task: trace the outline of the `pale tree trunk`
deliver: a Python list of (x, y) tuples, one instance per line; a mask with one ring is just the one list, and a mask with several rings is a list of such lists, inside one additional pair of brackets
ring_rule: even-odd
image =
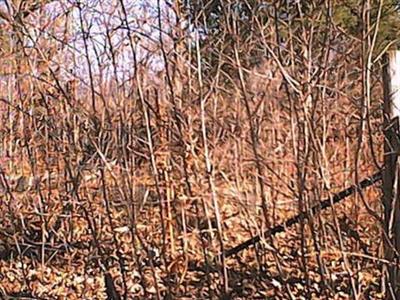
[(399, 261), (400, 239), (400, 198), (399, 193), (400, 183), (399, 178), (400, 163), (398, 159), (399, 147), (399, 127), (400, 105), (400, 51), (389, 51), (384, 58), (383, 78), (384, 88), (384, 128), (385, 132), (384, 157), (385, 166), (383, 176), (383, 200), (385, 224), (385, 230), (383, 238), (384, 243), (385, 259), (392, 263), (384, 266), (384, 270), (386, 290), (386, 299), (400, 299), (400, 270), (398, 266)]

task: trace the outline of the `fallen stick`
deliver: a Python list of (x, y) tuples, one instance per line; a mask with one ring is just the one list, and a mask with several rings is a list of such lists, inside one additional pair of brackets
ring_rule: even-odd
[[(316, 205), (311, 208), (311, 211), (303, 212), (289, 219), (283, 223), (272, 228), (264, 232), (263, 238), (285, 231), (286, 228), (298, 223), (302, 220), (309, 218), (309, 216), (314, 214), (320, 211), (330, 207), (351, 195), (358, 190), (362, 190), (374, 184), (382, 179), (382, 172), (380, 171), (367, 178), (363, 180), (356, 185), (351, 186), (341, 191), (322, 201)], [(224, 258), (232, 256), (249, 247), (261, 241), (261, 235), (258, 235), (238, 245), (233, 248), (226, 250), (223, 254), (226, 257)]]

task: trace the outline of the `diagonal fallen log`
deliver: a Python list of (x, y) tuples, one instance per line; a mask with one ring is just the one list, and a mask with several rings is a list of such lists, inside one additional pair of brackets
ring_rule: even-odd
[[(382, 173), (380, 170), (371, 176), (361, 181), (356, 185), (351, 186), (341, 191), (322, 201), (316, 205), (312, 207), (310, 211), (303, 212), (289, 219), (283, 223), (272, 228), (264, 232), (263, 238), (285, 231), (286, 228), (298, 223), (302, 220), (309, 218), (311, 214), (312, 215), (332, 206), (332, 205), (337, 203), (351, 195), (357, 191), (362, 190), (374, 184), (382, 179)], [(223, 254), (226, 258), (234, 255), (249, 247), (261, 241), (261, 235), (257, 235), (238, 245), (233, 248), (226, 250)]]

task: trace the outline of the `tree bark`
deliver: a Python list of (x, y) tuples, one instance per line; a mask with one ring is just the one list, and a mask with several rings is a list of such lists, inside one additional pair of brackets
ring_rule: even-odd
[(398, 156), (399, 152), (399, 127), (400, 105), (400, 51), (389, 51), (384, 57), (383, 77), (384, 91), (384, 133), (385, 137), (384, 150), (384, 161), (385, 167), (383, 173), (383, 200), (385, 224), (385, 231), (383, 237), (385, 259), (392, 263), (383, 267), (383, 271), (385, 276), (386, 299), (400, 299), (400, 270), (398, 266), (399, 261), (400, 239), (400, 199), (399, 195), (400, 183), (399, 179), (400, 171)]

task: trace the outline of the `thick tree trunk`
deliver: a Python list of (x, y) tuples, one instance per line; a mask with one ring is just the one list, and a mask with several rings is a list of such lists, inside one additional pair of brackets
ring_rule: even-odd
[(384, 274), (386, 278), (386, 299), (400, 299), (400, 270), (398, 266), (399, 262), (400, 242), (400, 199), (399, 195), (400, 183), (399, 178), (400, 163), (398, 159), (399, 149), (399, 127), (400, 105), (400, 51), (389, 51), (385, 56), (385, 61), (383, 71), (384, 93), (384, 127), (385, 131), (384, 158), (385, 167), (383, 175), (383, 200), (385, 224), (385, 230), (383, 238), (384, 242), (385, 259), (392, 263), (384, 266)]

